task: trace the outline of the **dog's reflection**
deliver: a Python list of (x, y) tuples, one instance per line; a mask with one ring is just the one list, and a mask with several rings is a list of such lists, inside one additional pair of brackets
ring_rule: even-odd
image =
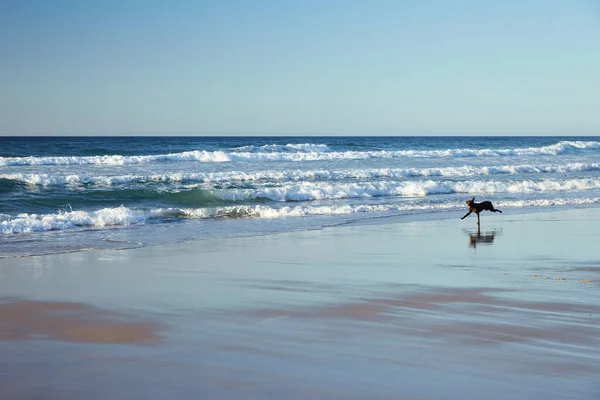
[(476, 248), (478, 244), (483, 245), (492, 245), (496, 236), (499, 233), (495, 230), (489, 231), (482, 233), (479, 226), (478, 227), (476, 233), (466, 230), (465, 231), (469, 237), (469, 246), (475, 248)]

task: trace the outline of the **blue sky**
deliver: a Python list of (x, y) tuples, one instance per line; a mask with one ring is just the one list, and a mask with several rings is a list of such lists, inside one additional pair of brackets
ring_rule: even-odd
[(1, 0), (0, 5), (0, 135), (440, 135), (600, 135), (600, 2), (589, 0), (471, 1), (365, 0), (165, 1), (140, 0), (56, 1)]

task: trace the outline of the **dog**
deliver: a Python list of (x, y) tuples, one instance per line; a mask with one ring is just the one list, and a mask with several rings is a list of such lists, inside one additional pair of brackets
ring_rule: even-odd
[(475, 203), (475, 196), (470, 200), (466, 200), (466, 204), (468, 208), (468, 213), (461, 218), (462, 220), (468, 216), (472, 213), (476, 213), (477, 217), (477, 224), (480, 225), (480, 212), (486, 210), (494, 212), (498, 212), (502, 213), (502, 211), (494, 208), (493, 204), (489, 201), (484, 201), (480, 203)]

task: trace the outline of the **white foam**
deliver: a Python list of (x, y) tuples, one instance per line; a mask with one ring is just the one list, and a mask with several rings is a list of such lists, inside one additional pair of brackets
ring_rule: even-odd
[[(241, 217), (271, 219), (294, 217), (361, 214), (380, 214), (395, 215), (411, 212), (464, 210), (464, 202), (448, 201), (437, 203), (420, 203), (406, 202), (386, 204), (332, 205), (293, 205), (281, 207), (272, 207), (265, 205), (245, 205), (204, 208), (166, 208), (149, 210), (131, 209), (126, 207), (106, 208), (94, 212), (77, 211), (61, 212), (50, 214), (21, 214), (15, 217), (0, 213), (0, 226), (2, 234), (24, 233), (71, 229), (81, 227), (104, 227), (145, 223), (151, 220), (166, 220), (174, 218), (206, 219), (221, 218), (237, 218)], [(589, 197), (585, 198), (559, 198), (497, 201), (493, 202), (497, 208), (549, 207), (556, 206), (583, 205), (600, 204), (600, 197)]]
[(144, 164), (158, 162), (183, 162), (188, 161), (211, 162), (222, 162), (231, 161), (230, 155), (222, 151), (206, 152), (208, 151), (190, 151), (179, 153), (137, 156), (108, 155), (100, 156), (60, 156), (38, 157), (0, 157), (0, 166), (37, 165), (121, 165)]
[[(305, 201), (335, 199), (368, 198), (388, 196), (411, 197), (424, 197), (428, 195), (462, 193), (484, 194), (503, 193), (524, 193), (562, 191), (580, 191), (600, 189), (600, 178), (554, 179), (490, 180), (471, 180), (461, 181), (445, 180), (441, 181), (433, 180), (393, 180), (348, 182), (324, 181), (295, 181), (291, 179), (285, 180), (285, 173), (281, 172), (282, 176), (276, 187), (271, 180), (266, 184), (258, 182), (254, 188), (233, 188), (213, 190), (205, 185), (205, 181), (198, 177), (204, 190), (209, 190), (218, 199), (229, 201), (242, 201), (264, 199), (281, 202), (294, 201)], [(63, 177), (37, 175), (29, 178), (28, 182), (75, 183), (82, 183), (80, 177), (69, 176)], [(123, 177), (98, 177), (90, 178), (94, 183), (110, 185), (122, 182), (131, 182), (132, 176)], [(183, 177), (168, 176), (163, 178), (177, 180)], [(208, 179), (205, 175), (203, 179)]]
[(116, 225), (126, 225), (143, 222), (156, 215), (139, 210), (132, 210), (126, 207), (121, 206), (116, 208), (105, 208), (94, 212), (76, 211), (61, 211), (51, 214), (29, 214), (25, 213), (12, 217), (4, 215), (0, 222), (0, 226), (3, 234), (11, 233), (36, 232), (71, 229), (78, 227), (102, 227)]
[(583, 205), (600, 204), (600, 197), (588, 197), (586, 198), (561, 198), (539, 199), (517, 200), (504, 200), (493, 203), (498, 207), (512, 207), (516, 208), (535, 207), (569, 206), (578, 205)]
[[(248, 217), (270, 219), (290, 217), (301, 217), (319, 215), (343, 215), (369, 213), (396, 213), (420, 211), (441, 211), (462, 210), (466, 207), (463, 202), (450, 201), (441, 203), (399, 203), (371, 205), (367, 204), (357, 205), (322, 205), (318, 206), (310, 205), (287, 206), (278, 208), (261, 205), (248, 205), (195, 209), (180, 209), (181, 214), (191, 218)], [(559, 198), (500, 201), (495, 202), (496, 207), (512, 207), (516, 208), (531, 207), (541, 207), (600, 204), (600, 197), (590, 197), (588, 198)]]
[(239, 152), (266, 152), (289, 151), (316, 152), (322, 152), (329, 151), (329, 147), (324, 144), (302, 143), (296, 144), (285, 144), (287, 145), (272, 144), (260, 146), (253, 145), (237, 147), (231, 150)]
[(83, 184), (104, 185), (108, 186), (112, 185), (134, 183), (159, 182), (169, 183), (176, 182), (195, 182), (210, 183), (268, 181), (273, 182), (323, 180), (329, 180), (395, 178), (436, 177), (466, 177), (513, 174), (576, 173), (585, 172), (600, 171), (600, 163), (569, 163), (556, 165), (550, 164), (533, 164), (490, 166), (473, 166), (467, 165), (455, 167), (421, 168), (389, 168), (367, 169), (344, 169), (330, 170), (326, 169), (308, 170), (288, 170), (284, 171), (268, 170), (252, 172), (240, 171), (229, 171), (205, 173), (184, 173), (154, 174), (143, 175), (139, 174), (130, 174), (110, 176), (77, 174), (60, 175), (54, 174), (0, 174), (0, 178), (16, 180), (35, 185), (74, 185)]
[(355, 160), (377, 158), (392, 158), (471, 157), (479, 157), (557, 155), (576, 151), (600, 149), (600, 142), (594, 141), (562, 141), (553, 145), (527, 148), (485, 149), (455, 149), (433, 150), (402, 150), (390, 151), (386, 150), (370, 151), (324, 151), (319, 146), (316, 150), (312, 147), (321, 145), (286, 145), (290, 146), (310, 146), (302, 151), (289, 152), (251, 151), (201, 151), (197, 150), (178, 153), (153, 155), (135, 156), (110, 155), (78, 157), (74, 156), (34, 157), (0, 157), (0, 166), (33, 165), (118, 165), (141, 164), (161, 162), (213, 162), (246, 161), (250, 162), (265, 161), (294, 161), (292, 162), (327, 160)]
[(600, 188), (600, 179), (575, 179), (555, 180), (551, 179), (537, 180), (503, 181), (435, 181), (430, 180), (420, 181), (384, 181), (334, 184), (325, 182), (308, 182), (294, 183), (276, 187), (268, 187), (253, 189), (230, 189), (213, 191), (214, 196), (223, 200), (238, 201), (261, 199), (283, 202), (357, 198), (368, 198), (388, 196), (411, 197), (424, 197), (428, 195), (437, 194), (469, 193), (476, 194), (509, 193), (525, 193), (559, 191), (580, 191)]

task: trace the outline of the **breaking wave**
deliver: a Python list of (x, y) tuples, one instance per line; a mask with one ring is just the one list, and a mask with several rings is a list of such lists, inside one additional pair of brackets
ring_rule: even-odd
[(146, 202), (184, 206), (210, 206), (253, 201), (296, 202), (306, 201), (390, 197), (424, 197), (433, 195), (464, 194), (524, 194), (540, 192), (579, 192), (589, 190), (600, 189), (600, 178), (579, 178), (575, 179), (531, 179), (509, 180), (381, 180), (345, 182), (331, 181), (316, 181), (280, 182), (276, 185), (272, 182), (255, 182), (250, 184), (226, 185), (200, 183), (177, 188), (147, 187), (121, 189), (113, 187), (100, 190), (75, 190), (62, 192), (59, 198), (51, 201), (59, 201), (63, 204), (75, 201), (82, 205), (86, 204), (93, 205), (103, 201), (107, 204), (125, 204), (133, 202)]
[(483, 194), (504, 193), (525, 193), (559, 191), (580, 191), (600, 188), (600, 178), (576, 179), (555, 180), (551, 179), (537, 180), (503, 181), (391, 181), (335, 184), (320, 182), (305, 182), (277, 187), (270, 187), (247, 189), (239, 189), (217, 190), (212, 193), (219, 199), (230, 201), (242, 201), (262, 199), (280, 202), (382, 197), (386, 196), (399, 197), (423, 197), (430, 195), (461, 193)]
[(282, 151), (286, 152), (292, 152), (296, 151), (305, 152), (324, 152), (329, 151), (329, 147), (324, 144), (301, 143), (297, 144), (287, 144), (285, 145), (273, 144), (258, 146), (254, 145), (244, 146), (237, 147), (232, 149), (238, 152), (278, 152)]
[[(110, 226), (165, 222), (176, 219), (256, 218), (270, 219), (322, 215), (346, 215), (366, 213), (375, 215), (383, 213), (390, 215), (415, 212), (464, 210), (463, 202), (440, 202), (442, 203), (355, 205), (303, 205), (279, 207), (272, 207), (265, 205), (245, 205), (207, 208), (160, 208), (147, 210), (141, 209), (131, 209), (126, 207), (104, 208), (97, 211), (62, 211), (50, 214), (20, 214), (14, 217), (0, 214), (0, 229), (3, 234), (38, 232), (79, 228), (100, 228)], [(562, 198), (498, 201), (494, 203), (498, 207), (545, 207), (600, 204), (600, 197), (590, 197), (586, 198)]]
[(286, 145), (282, 148), (295, 151), (280, 151), (275, 144), (273, 148), (261, 146), (257, 150), (254, 146), (243, 151), (213, 151), (197, 150), (167, 154), (129, 156), (121, 155), (73, 156), (21, 157), (0, 157), (0, 166), (39, 165), (121, 165), (172, 162), (230, 162), (235, 161), (260, 162), (292, 161), (290, 162), (333, 160), (354, 160), (384, 158), (403, 158), (407, 157), (416, 158), (451, 157), (455, 158), (468, 157), (533, 156), (545, 155), (549, 156), (595, 150), (600, 149), (600, 141), (561, 141), (555, 144), (539, 147), (495, 149), (471, 149), (411, 150), (342, 151), (327, 151), (327, 146), (315, 144)]
[(440, 177), (463, 177), (517, 174), (574, 173), (600, 171), (600, 163), (569, 163), (556, 165), (550, 164), (534, 164), (487, 166), (472, 166), (468, 165), (453, 167), (423, 168), (387, 168), (365, 169), (346, 169), (330, 170), (326, 169), (281, 171), (269, 170), (252, 172), (238, 171), (209, 172), (205, 173), (185, 173), (181, 172), (162, 174), (133, 174), (104, 176), (80, 174), (59, 175), (55, 174), (0, 174), (0, 192), (16, 185), (15, 181), (21, 182), (32, 185), (101, 185), (106, 186), (136, 183), (212, 183), (269, 181), (274, 182), (328, 180), (333, 181), (337, 180), (358, 179)]

